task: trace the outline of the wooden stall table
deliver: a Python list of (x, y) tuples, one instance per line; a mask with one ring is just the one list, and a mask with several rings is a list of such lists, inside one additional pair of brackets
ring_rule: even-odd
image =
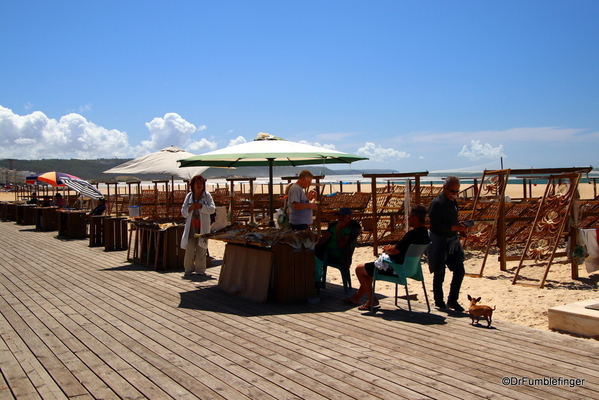
[(131, 220), (131, 234), (128, 240), (130, 240), (127, 259), (129, 261), (143, 265), (149, 266), (151, 256), (152, 238), (152, 232), (154, 228), (153, 224), (143, 221)]
[(277, 243), (270, 247), (264, 247), (227, 243), (219, 280), (218, 287), (227, 292), (258, 302), (264, 302), (271, 298), (276, 302), (285, 303), (292, 303), (305, 302), (311, 297), (316, 296), (314, 262), (314, 251), (305, 249), (295, 250), (289, 245)]
[(145, 221), (141, 222), (132, 221), (132, 234), (130, 238), (130, 246), (132, 246), (128, 254), (128, 260), (137, 263), (147, 266), (153, 266), (154, 270), (179, 269), (183, 268), (183, 263), (185, 250), (180, 248), (180, 240), (184, 229), (184, 225), (157, 224)]
[(8, 206), (9, 202), (0, 202), (0, 220), (5, 221), (7, 221), (6, 216), (7, 218)]
[(89, 247), (104, 246), (104, 220), (110, 217), (107, 215), (92, 215), (89, 220)]
[(79, 239), (87, 237), (87, 211), (58, 210), (58, 235), (70, 239)]
[(58, 218), (57, 207), (36, 207), (36, 228), (43, 231), (49, 231), (58, 230)]
[(25, 208), (24, 211), (24, 224), (29, 225), (36, 225), (36, 219), (37, 211), (36, 211), (38, 207), (37, 205), (29, 205), (31, 206)]
[(17, 203), (5, 203), (5, 212), (3, 218), (4, 221), (16, 221), (17, 219)]
[(26, 225), (36, 225), (36, 215), (35, 210), (36, 206), (32, 204), (18, 204), (16, 210), (17, 210), (16, 215), (17, 215), (16, 220), (17, 224)]
[(128, 217), (109, 217), (104, 220), (104, 243), (105, 251), (126, 250), (128, 246), (127, 239), (127, 233)]
[(164, 269), (184, 269), (184, 263), (185, 249), (182, 249), (180, 245), (182, 236), (184, 229), (184, 224), (168, 227), (165, 231), (164, 241), (163, 266)]

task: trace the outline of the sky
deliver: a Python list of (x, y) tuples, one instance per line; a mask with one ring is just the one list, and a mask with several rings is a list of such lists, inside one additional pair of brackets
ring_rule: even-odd
[(599, 164), (599, 0), (486, 1), (316, 0), (188, 1), (0, 1), (0, 146), (0, 159), (63, 159), (134, 158), (173, 145), (197, 154), (253, 140), (259, 132), (370, 158), (351, 165), (355, 169), (391, 169), (403, 172), (473, 169), (524, 168), (595, 166)]

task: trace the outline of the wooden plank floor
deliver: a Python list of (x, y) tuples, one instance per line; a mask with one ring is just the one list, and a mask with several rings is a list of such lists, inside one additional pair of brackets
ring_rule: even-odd
[[(181, 272), (157, 272), (126, 261), (126, 252), (106, 252), (101, 248), (89, 248), (87, 240), (60, 240), (54, 232), (40, 232), (31, 227), (0, 221), (0, 399), (125, 398), (174, 399), (345, 399), (350, 398), (467, 399), (490, 398), (540, 399), (568, 398), (599, 399), (599, 342), (497, 322), (493, 329), (469, 326), (470, 318), (436, 311), (428, 316), (422, 303), (417, 303), (414, 317), (394, 308), (392, 299), (382, 299), (382, 310), (373, 316), (342, 304), (342, 288), (332, 285), (321, 291), (320, 304), (281, 305), (272, 303), (256, 304), (217, 290), (218, 266), (208, 270), (216, 279), (195, 282), (181, 279)], [(585, 380), (583, 385), (551, 385), (542, 379), (561, 378)], [(514, 382), (502, 383), (506, 376)]]

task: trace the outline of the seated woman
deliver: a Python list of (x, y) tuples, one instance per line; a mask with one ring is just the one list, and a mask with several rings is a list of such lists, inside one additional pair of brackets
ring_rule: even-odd
[[(413, 229), (406, 233), (400, 242), (395, 245), (387, 245), (383, 247), (383, 252), (388, 254), (393, 262), (399, 264), (403, 264), (406, 251), (411, 244), (426, 244), (430, 243), (428, 231), (425, 226), (425, 222), (427, 210), (424, 206), (418, 205), (412, 208), (408, 220), (408, 224)], [(371, 301), (376, 308), (379, 303), (372, 291), (372, 278), (374, 274), (375, 262), (358, 265), (355, 270), (356, 275), (360, 283), (360, 287), (354, 295), (343, 300), (347, 304), (356, 305), (360, 305), (358, 309), (364, 311), (370, 310)], [(393, 268), (379, 271), (382, 274), (390, 275), (394, 274)], [(369, 300), (361, 306), (361, 298), (365, 293)]]
[(66, 202), (62, 195), (59, 193), (58, 193), (54, 196), (54, 200), (51, 205), (54, 206), (58, 207), (60, 209), (65, 207), (66, 206)]

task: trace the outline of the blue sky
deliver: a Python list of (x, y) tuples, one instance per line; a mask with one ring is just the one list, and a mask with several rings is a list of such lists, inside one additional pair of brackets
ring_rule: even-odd
[(255, 139), (258, 131), (371, 158), (354, 164), (353, 168), (390, 168), (402, 172), (480, 167), (499, 168), (501, 156), (505, 167), (562, 167), (599, 165), (599, 1), (345, 1), (100, 1), (0, 1), (0, 158), (34, 159), (136, 157), (174, 144), (196, 154)]

